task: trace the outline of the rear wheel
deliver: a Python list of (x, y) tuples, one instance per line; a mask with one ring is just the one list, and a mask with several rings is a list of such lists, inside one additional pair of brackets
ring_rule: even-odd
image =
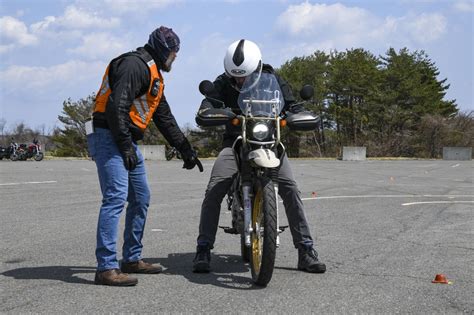
[(19, 158), (18, 154), (14, 153), (10, 156), (10, 159), (13, 161), (17, 161)]
[(252, 210), (252, 226), (253, 230), (251, 234), (251, 269), (253, 281), (258, 285), (262, 286), (266, 286), (272, 278), (276, 253), (277, 224), (276, 197), (274, 187), (272, 181), (264, 178), (259, 180), (258, 183)]

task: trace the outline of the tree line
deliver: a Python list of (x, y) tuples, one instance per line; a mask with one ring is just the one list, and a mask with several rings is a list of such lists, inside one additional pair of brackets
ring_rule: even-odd
[[(474, 112), (460, 112), (455, 101), (444, 99), (449, 86), (446, 79), (439, 79), (439, 69), (423, 50), (410, 52), (406, 47), (398, 51), (390, 47), (384, 56), (376, 56), (364, 49), (358, 48), (341, 52), (333, 51), (329, 53), (317, 51), (308, 56), (296, 57), (286, 62), (276, 70), (291, 86), (295, 95), (306, 84), (313, 85), (316, 94), (306, 107), (321, 117), (320, 128), (312, 132), (291, 132), (283, 130), (282, 135), (289, 157), (340, 157), (343, 146), (366, 146), (368, 156), (379, 157), (385, 156), (402, 157), (440, 158), (443, 146), (474, 146)], [(84, 122), (90, 118), (95, 98), (95, 93), (77, 101), (64, 100), (62, 113), (57, 117), (64, 126), (55, 128), (47, 140), (51, 142), (51, 154), (58, 156), (88, 156)], [(222, 132), (221, 128), (194, 128), (189, 125), (183, 128), (185, 133), (198, 150), (201, 157), (216, 156), (220, 150)], [(166, 144), (165, 140), (154, 125), (150, 124), (142, 144)]]
[[(319, 50), (310, 56), (298, 57), (286, 62), (278, 71), (296, 90), (309, 83), (314, 86), (316, 93), (310, 108), (322, 118), (320, 129), (315, 132), (313, 142), (317, 141), (320, 154), (324, 156), (339, 156), (343, 146), (366, 146), (368, 156), (423, 157), (436, 158), (441, 156), (443, 146), (473, 146), (474, 136), (473, 113), (459, 112), (455, 100), (446, 100), (445, 96), (449, 86), (446, 79), (438, 79), (439, 71), (435, 64), (424, 51), (411, 52), (406, 48), (397, 51), (391, 47), (384, 56), (376, 56), (366, 50), (360, 48), (339, 52), (335, 51), (328, 54)], [(303, 137), (304, 143), (294, 141), (297, 156), (307, 146), (308, 140)]]

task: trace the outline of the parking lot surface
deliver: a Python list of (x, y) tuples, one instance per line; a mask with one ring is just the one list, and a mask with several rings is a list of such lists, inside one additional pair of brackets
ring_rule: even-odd
[[(326, 274), (308, 274), (296, 270), (297, 253), (288, 230), (282, 234), (273, 277), (267, 288), (252, 286), (249, 266), (240, 260), (240, 238), (219, 231), (211, 260), (212, 272), (208, 274), (195, 274), (191, 272), (202, 199), (214, 160), (204, 160), (205, 173), (183, 170), (180, 161), (147, 161), (148, 180), (152, 195), (144, 239), (144, 258), (150, 262), (159, 263), (167, 268), (162, 275), (138, 275), (138, 286), (125, 288), (97, 286), (93, 284), (95, 268), (95, 233), (101, 197), (94, 163), (86, 160), (61, 160), (14, 162), (0, 160), (0, 313), (129, 313), (361, 313), (474, 313), (474, 163), (470, 161), (415, 160), (393, 161), (348, 161), (296, 159), (291, 162), (299, 187), (318, 252), (328, 268)], [(432, 284), (435, 274), (445, 274), (451, 284)], [(231, 219), (223, 202), (220, 225), (229, 225)], [(286, 215), (280, 211), (281, 224), (286, 224)]]

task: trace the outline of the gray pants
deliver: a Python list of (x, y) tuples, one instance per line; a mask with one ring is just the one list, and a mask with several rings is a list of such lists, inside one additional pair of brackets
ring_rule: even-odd
[[(222, 150), (218, 156), (213, 167), (202, 205), (199, 229), (199, 236), (197, 240), (198, 244), (208, 244), (213, 247), (218, 226), (221, 206), (222, 201), (229, 189), (232, 182), (232, 176), (237, 172), (237, 168), (232, 148), (227, 147)], [(282, 158), (278, 178), (279, 194), (283, 201), (295, 247), (301, 243), (312, 245), (313, 242), (305, 216), (303, 208), (303, 204), (286, 155)]]

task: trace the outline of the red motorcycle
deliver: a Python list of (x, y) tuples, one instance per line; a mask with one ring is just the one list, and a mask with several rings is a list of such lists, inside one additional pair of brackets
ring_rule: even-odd
[(38, 141), (37, 139), (34, 139), (32, 144), (28, 145), (24, 144), (20, 144), (17, 150), (16, 151), (17, 157), (18, 155), (18, 160), (26, 160), (30, 158), (34, 158), (35, 161), (39, 161), (43, 160), (44, 156), (43, 152), (41, 150), (41, 146)]

